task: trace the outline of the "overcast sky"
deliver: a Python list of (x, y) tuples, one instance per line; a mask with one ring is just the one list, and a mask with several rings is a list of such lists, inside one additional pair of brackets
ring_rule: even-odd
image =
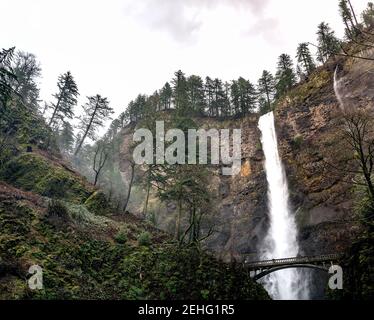
[[(151, 94), (172, 78), (174, 72), (181, 68), (187, 75), (194, 74), (232, 80), (241, 76), (256, 82), (264, 68), (274, 71), (278, 56), (285, 51), (294, 57), (298, 42), (315, 41), (316, 26), (322, 21), (328, 21), (340, 36), (344, 33), (338, 12), (338, 0), (150, 0), (1, 0), (0, 47), (15, 47), (35, 54), (42, 64), (43, 74), (41, 81), (41, 99), (50, 101), (56, 90), (57, 75), (70, 70), (76, 79), (80, 92), (80, 104), (84, 103), (87, 95), (101, 94), (108, 97), (117, 114), (125, 109), (129, 101), (139, 93)], [(364, 9), (368, 0), (352, 0), (358, 14)]]

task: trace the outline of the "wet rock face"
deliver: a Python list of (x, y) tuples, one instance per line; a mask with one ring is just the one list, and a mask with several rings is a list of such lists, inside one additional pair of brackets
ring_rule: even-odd
[[(343, 172), (332, 174), (331, 169), (325, 164), (334, 160), (330, 150), (335, 147), (337, 126), (335, 119), (340, 107), (334, 93), (333, 80), (335, 67), (333, 63), (319, 70), (304, 83), (296, 88), (278, 104), (275, 114), (279, 148), (288, 179), (290, 192), (290, 204), (295, 212), (300, 231), (299, 239), (303, 254), (309, 255), (344, 251), (359, 232), (359, 227), (352, 222), (353, 210), (353, 199), (351, 187), (343, 181), (348, 176)], [(216, 252), (218, 256), (225, 260), (258, 259), (260, 245), (266, 234), (269, 223), (267, 213), (267, 189), (266, 178), (263, 166), (264, 156), (262, 150), (258, 125), (258, 116), (251, 116), (246, 118), (221, 122), (206, 118), (197, 120), (203, 128), (242, 128), (242, 167), (239, 174), (231, 177), (221, 175), (214, 171), (209, 187), (215, 195), (214, 203), (216, 212), (213, 218), (216, 232), (206, 242), (207, 247)], [(374, 65), (359, 61), (341, 61), (340, 83), (343, 102), (357, 106), (372, 106), (374, 99), (374, 92), (365, 90), (363, 83), (367, 85), (374, 83)], [(173, 233), (177, 206), (172, 203), (161, 203), (151, 191), (150, 207), (158, 218), (158, 227)], [(139, 185), (134, 188), (135, 195), (130, 207), (132, 212), (141, 216), (145, 194), (144, 186)], [(122, 170), (124, 178), (128, 177), (128, 154), (133, 131), (129, 130), (124, 135), (124, 142), (122, 148), (123, 159)], [(136, 181), (141, 181), (144, 173), (141, 168), (136, 168)]]
[[(341, 108), (335, 95), (333, 78), (335, 66), (331, 65), (317, 73), (309, 81), (295, 90), (293, 97), (286, 99), (278, 106), (276, 114), (280, 146), (280, 150), (289, 181), (291, 196), (291, 202), (295, 210), (300, 231), (300, 244), (305, 254), (309, 255), (336, 252), (344, 252), (350, 245), (360, 231), (358, 225), (354, 221), (352, 184), (348, 183), (352, 178), (348, 172), (350, 168), (342, 168), (338, 170), (331, 165), (335, 162), (335, 150), (339, 144), (339, 135), (336, 133), (343, 129), (337, 119), (337, 115), (341, 112)], [(338, 75), (338, 90), (344, 108), (373, 108), (374, 94), (370, 84), (374, 83), (374, 63), (362, 60), (340, 61), (341, 69)]]
[[(263, 155), (260, 140), (260, 132), (257, 127), (258, 119), (257, 115), (241, 119), (223, 122), (210, 119), (198, 119), (204, 128), (218, 128), (242, 129), (242, 167), (239, 174), (235, 176), (223, 176), (213, 167), (209, 188), (213, 192), (215, 210), (212, 223), (215, 227), (216, 232), (206, 241), (206, 246), (217, 254), (222, 259), (228, 261), (232, 259), (242, 260), (248, 255), (257, 256), (259, 241), (263, 238), (267, 228), (266, 199), (267, 188), (266, 183), (266, 177), (263, 171)], [(157, 215), (158, 227), (168, 231), (174, 234), (175, 218), (178, 209), (176, 203), (161, 203), (156, 194), (151, 192), (149, 204), (150, 208)], [(137, 166), (135, 170), (135, 180), (130, 209), (130, 211), (143, 218), (143, 205), (145, 198), (145, 188), (140, 183), (144, 175), (144, 169)], [(121, 170), (124, 180), (128, 181), (130, 176), (129, 155), (133, 130), (128, 128), (123, 134), (123, 143), (121, 149)]]

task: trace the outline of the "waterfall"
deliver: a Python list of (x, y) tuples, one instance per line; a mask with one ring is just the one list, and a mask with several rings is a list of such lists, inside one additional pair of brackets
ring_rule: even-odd
[[(299, 248), (297, 240), (297, 229), (294, 216), (289, 207), (289, 195), (287, 182), (285, 174), (278, 150), (277, 136), (275, 129), (273, 111), (259, 118), (259, 128), (262, 134), (262, 145), (265, 156), (265, 167), (268, 186), (268, 206), (270, 221), (270, 227), (263, 244), (263, 251), (261, 259), (267, 260), (296, 257), (299, 253)], [(264, 278), (264, 285), (267, 290), (273, 299), (280, 300), (287, 300), (308, 299), (308, 290), (301, 286), (306, 286), (305, 281), (303, 282), (302, 271), (295, 269), (287, 269), (275, 272)]]
[(343, 99), (340, 93), (340, 86), (341, 82), (338, 78), (338, 67), (336, 67), (334, 74), (334, 89), (335, 95), (339, 103), (340, 108), (344, 111), (344, 106)]

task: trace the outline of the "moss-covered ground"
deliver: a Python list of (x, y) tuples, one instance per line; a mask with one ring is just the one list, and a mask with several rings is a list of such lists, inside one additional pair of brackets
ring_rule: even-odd
[[(1, 169), (0, 197), (0, 299), (269, 299), (265, 290), (250, 279), (249, 272), (239, 265), (229, 265), (221, 263), (209, 255), (194, 248), (181, 248), (169, 238), (169, 236), (132, 216), (114, 212), (101, 193), (74, 172), (35, 153), (23, 153), (10, 161)], [(28, 268), (33, 265), (39, 265), (43, 271), (43, 290), (33, 290), (28, 287)]]

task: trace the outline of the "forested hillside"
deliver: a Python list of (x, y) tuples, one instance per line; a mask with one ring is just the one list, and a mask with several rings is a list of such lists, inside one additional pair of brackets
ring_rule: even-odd
[[(264, 153), (257, 121), (263, 115), (274, 111), (279, 139), (279, 150), (288, 177), (291, 203), (300, 232), (298, 240), (303, 254), (312, 255), (342, 252), (346, 279), (344, 290), (337, 293), (328, 290), (321, 296), (326, 280), (314, 281), (316, 293), (312, 298), (357, 299), (372, 299), (374, 184), (373, 79), (374, 65), (374, 7), (371, 2), (359, 17), (348, 0), (340, 0), (339, 10), (345, 29), (345, 38), (340, 40), (327, 22), (319, 23), (315, 41), (305, 38), (292, 55), (284, 53), (279, 56), (275, 72), (264, 70), (256, 83), (248, 80), (249, 74), (232, 81), (186, 74), (180, 70), (162, 87), (149, 94), (140, 94), (119, 111), (110, 102), (110, 98), (98, 93), (84, 98), (85, 103), (79, 107), (80, 89), (73, 72), (62, 70), (50, 100), (41, 102), (39, 83), (42, 73), (42, 65), (36, 56), (15, 47), (1, 49), (0, 57), (0, 299), (270, 299), (264, 288), (252, 280), (244, 261), (260, 259), (260, 246), (269, 228), (266, 176), (264, 169)], [(175, 128), (187, 133), (189, 129), (242, 129), (242, 164), (239, 174), (229, 177), (222, 175), (223, 164), (136, 164), (133, 158), (135, 130), (144, 128), (155, 134), (157, 121), (165, 121), (165, 130)], [(44, 270), (44, 290), (34, 291), (27, 288), (28, 267), (39, 264)]]

